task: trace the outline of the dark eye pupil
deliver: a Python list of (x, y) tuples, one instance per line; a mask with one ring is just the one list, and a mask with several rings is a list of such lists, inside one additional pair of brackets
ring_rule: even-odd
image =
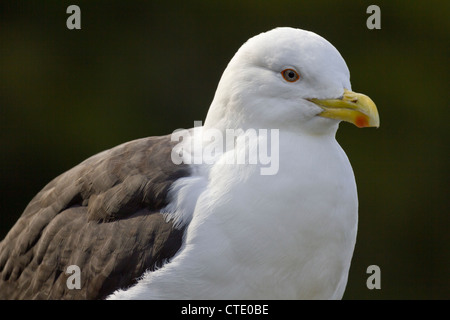
[(295, 70), (291, 69), (286, 69), (282, 71), (282, 75), (285, 80), (289, 82), (294, 82), (298, 80), (299, 78), (299, 76)]

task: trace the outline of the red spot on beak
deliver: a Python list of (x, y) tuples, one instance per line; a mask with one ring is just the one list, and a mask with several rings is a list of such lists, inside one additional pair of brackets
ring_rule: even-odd
[(360, 128), (367, 127), (369, 125), (367, 117), (360, 115), (361, 116), (357, 116), (355, 120), (355, 125)]

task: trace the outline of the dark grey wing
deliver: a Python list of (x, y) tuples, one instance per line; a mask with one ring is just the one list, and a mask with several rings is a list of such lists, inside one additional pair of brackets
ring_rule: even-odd
[[(189, 168), (184, 165), (175, 165), (171, 160), (172, 143), (169, 136), (140, 139), (126, 143), (93, 156), (53, 180), (33, 198), (20, 218), (0, 244), (0, 299), (102, 299), (118, 288), (125, 288), (135, 283), (145, 270), (157, 267), (175, 255), (181, 246), (183, 231), (174, 227), (172, 222), (167, 222), (159, 211), (168, 203), (167, 195), (170, 187), (174, 181), (189, 174)], [(69, 289), (67, 282), (69, 276), (66, 272), (69, 265), (77, 265), (80, 269), (81, 289)]]

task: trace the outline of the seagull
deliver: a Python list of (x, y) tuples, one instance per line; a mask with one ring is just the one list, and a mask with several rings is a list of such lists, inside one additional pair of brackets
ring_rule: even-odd
[[(30, 202), (19, 219), (0, 244), (0, 299), (342, 299), (345, 290), (357, 235), (358, 203), (356, 182), (350, 162), (335, 137), (340, 121), (349, 122), (361, 128), (380, 126), (377, 107), (368, 96), (352, 91), (348, 67), (338, 50), (324, 38), (312, 32), (288, 27), (279, 27), (252, 37), (240, 47), (224, 71), (203, 125), (185, 130), (177, 130), (168, 135), (144, 138), (125, 143), (95, 155), (52, 180)], [(79, 269), (79, 286), (70, 285), (74, 265)], [(271, 157), (271, 169), (258, 152), (264, 148)], [(249, 160), (256, 153), (256, 161)], [(233, 132), (232, 139), (226, 139)]]

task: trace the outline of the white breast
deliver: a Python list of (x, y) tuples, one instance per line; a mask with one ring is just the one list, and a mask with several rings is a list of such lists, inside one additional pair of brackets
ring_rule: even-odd
[(233, 165), (218, 163), (214, 165), (209, 173), (209, 183), (199, 198), (190, 224), (187, 230), (185, 244), (174, 259), (157, 271), (147, 273), (139, 283), (129, 290), (116, 293), (115, 298), (155, 299), (321, 299), (339, 299), (343, 295), (355, 243), (357, 227), (357, 197), (354, 176), (348, 159), (333, 137), (308, 137), (281, 133), (280, 138), (279, 172), (274, 175), (261, 176), (259, 165)]

